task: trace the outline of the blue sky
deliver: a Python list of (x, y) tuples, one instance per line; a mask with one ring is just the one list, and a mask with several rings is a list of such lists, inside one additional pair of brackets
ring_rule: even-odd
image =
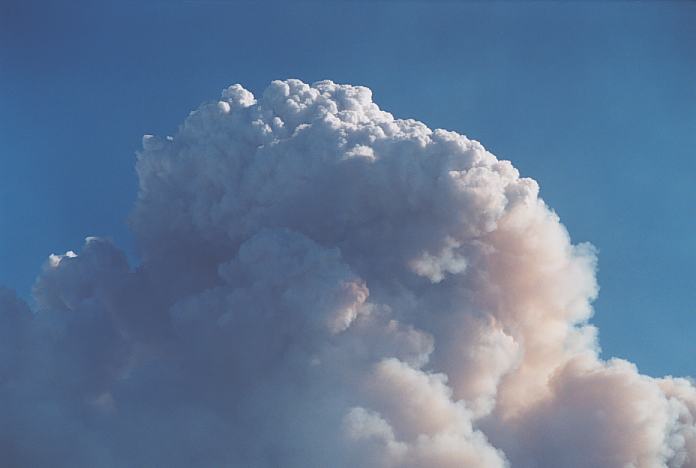
[(696, 3), (690, 2), (349, 2), (290, 2), (280, 3), (208, 1), (70, 2), (24, 2), (12, 0), (0, 3), (0, 280), (28, 297), (34, 277), (48, 254), (78, 248), (86, 235), (110, 236), (136, 259), (138, 254), (125, 222), (137, 191), (133, 157), (144, 133), (171, 134), (191, 109), (202, 101), (216, 98), (223, 87), (236, 82), (258, 92), (272, 79), (294, 77), (310, 82), (325, 79), (371, 87), (377, 104), (399, 117), (417, 118), (430, 126), (455, 130), (480, 141), (500, 158), (511, 159), (524, 175), (538, 179), (543, 197), (559, 214), (576, 242), (589, 241), (599, 248), (599, 293), (595, 318), (605, 355), (631, 358), (646, 374), (696, 375), (696, 216), (696, 189), (693, 182), (696, 159)]

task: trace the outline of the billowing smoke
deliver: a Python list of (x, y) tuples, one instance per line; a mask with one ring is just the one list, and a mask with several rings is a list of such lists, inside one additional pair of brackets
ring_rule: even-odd
[(141, 188), (130, 222), (139, 242), (141, 265), (130, 265), (124, 253), (105, 239), (89, 238), (79, 251), (50, 256), (35, 285), (33, 311), (7, 289), (0, 292), (0, 466), (11, 467), (272, 467), (306, 468), (593, 467), (611, 468), (696, 467), (696, 388), (687, 379), (644, 377), (629, 361), (600, 359), (594, 326), (588, 324), (597, 290), (594, 249), (588, 244), (573, 245), (557, 216), (538, 196), (538, 185), (467, 137), (398, 118), (377, 108), (368, 89), (324, 81), (310, 85), (290, 80), (273, 82), (258, 99), (238, 84), (223, 91), (221, 99), (194, 110), (172, 138), (145, 137), (136, 163)]

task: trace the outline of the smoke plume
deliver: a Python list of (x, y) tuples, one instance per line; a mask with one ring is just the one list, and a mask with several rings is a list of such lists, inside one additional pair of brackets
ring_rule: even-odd
[(189, 115), (173, 137), (145, 136), (137, 160), (139, 194), (129, 222), (138, 240), (140, 265), (130, 265), (124, 253), (108, 240), (90, 237), (80, 249), (49, 257), (36, 282), (31, 309), (10, 290), (0, 290), (0, 462), (5, 467), (157, 467), (419, 468), (696, 467), (696, 388), (688, 379), (644, 377), (630, 361), (600, 359), (596, 329), (588, 322), (597, 292), (595, 251), (590, 244), (574, 245), (554, 212), (538, 196), (538, 184), (463, 135), (392, 117), (373, 103), (370, 89), (324, 81), (309, 85), (297, 80), (275, 81), (257, 98), (238, 84), (224, 90), (219, 101), (203, 104)]

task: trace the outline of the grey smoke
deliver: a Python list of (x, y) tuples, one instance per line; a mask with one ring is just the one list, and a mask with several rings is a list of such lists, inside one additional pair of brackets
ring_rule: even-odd
[(600, 359), (595, 328), (588, 323), (597, 291), (594, 248), (587, 244), (573, 245), (557, 215), (538, 197), (538, 184), (459, 133), (431, 129), (417, 121), (396, 119), (373, 103), (370, 89), (323, 81), (310, 85), (294, 80), (274, 81), (258, 99), (238, 84), (223, 91), (220, 101), (205, 103), (191, 113), (173, 137), (145, 136), (136, 164), (141, 188), (130, 222), (139, 244), (141, 264), (130, 266), (123, 252), (107, 240), (89, 237), (79, 251), (49, 257), (35, 284), (33, 311), (10, 291), (0, 289), (0, 465), (11, 467), (411, 467), (415, 468), (480, 467), (696, 467), (696, 388), (688, 379), (646, 377), (627, 361)]

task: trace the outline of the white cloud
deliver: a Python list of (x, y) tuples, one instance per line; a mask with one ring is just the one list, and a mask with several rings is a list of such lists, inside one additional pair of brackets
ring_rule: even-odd
[(587, 323), (597, 291), (594, 248), (574, 244), (555, 213), (538, 197), (538, 185), (467, 137), (395, 117), (377, 107), (368, 88), (321, 82), (311, 85), (292, 80), (273, 82), (258, 99), (238, 84), (224, 90), (221, 98), (193, 111), (173, 137), (145, 136), (136, 164), (141, 186), (130, 223), (141, 247), (142, 265), (129, 266), (123, 253), (108, 241), (90, 237), (78, 254), (52, 255), (36, 282), (34, 312), (10, 293), (0, 291), (0, 350), (0, 457), (12, 466), (60, 466), (431, 467), (696, 467), (696, 388), (686, 379), (644, 377), (626, 360), (601, 361), (597, 354), (596, 329)]

